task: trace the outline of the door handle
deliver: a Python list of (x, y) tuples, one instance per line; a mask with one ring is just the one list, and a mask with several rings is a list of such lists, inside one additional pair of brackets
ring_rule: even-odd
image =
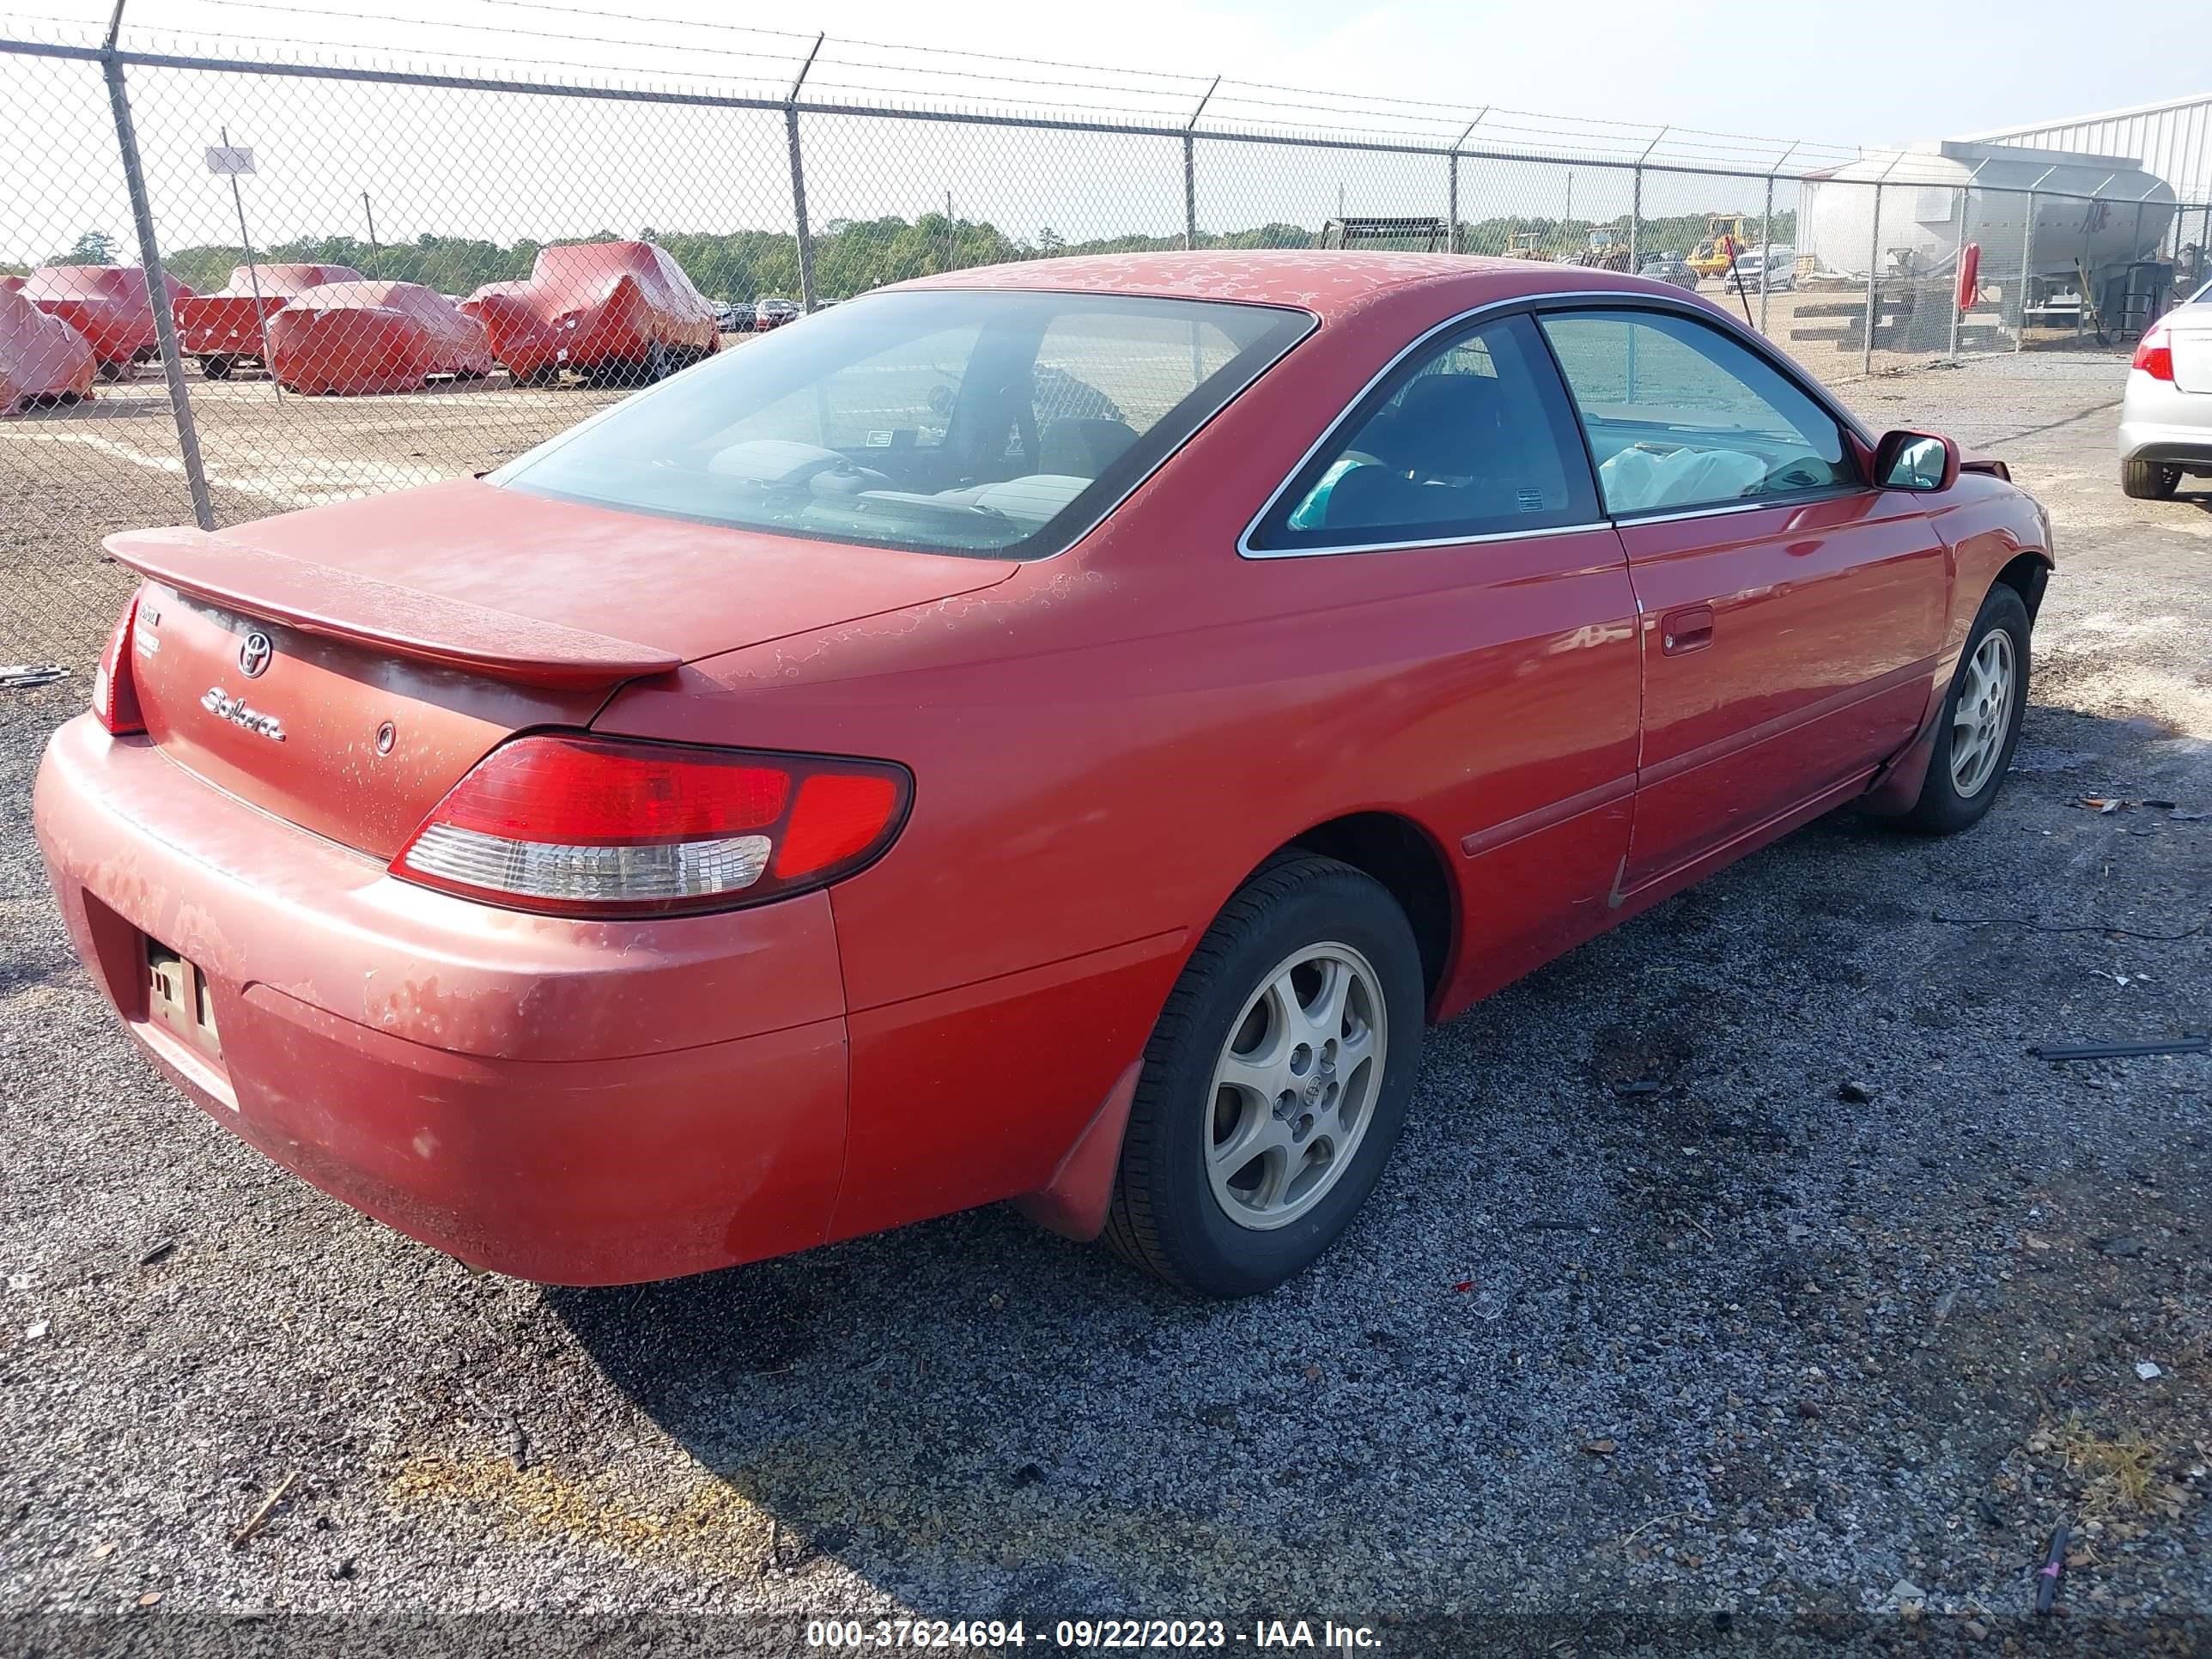
[(1680, 655), (1706, 648), (1713, 642), (1715, 616), (1711, 605), (1698, 605), (1665, 613), (1662, 620), (1662, 654)]

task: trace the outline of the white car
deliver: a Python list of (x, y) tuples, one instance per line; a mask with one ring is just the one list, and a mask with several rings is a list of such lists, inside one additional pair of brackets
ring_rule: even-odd
[(2136, 349), (2125, 387), (2118, 435), (2122, 489), (2128, 496), (2162, 500), (2173, 495), (2184, 474), (2212, 477), (2212, 283), (2151, 325)]
[(1748, 246), (1738, 251), (1733, 271), (1723, 271), (1723, 285), (1733, 290), (1740, 279), (1746, 291), (1760, 289), (1762, 271), (1765, 273), (1765, 288), (1770, 292), (1792, 288), (1796, 256), (1794, 246), (1768, 244)]

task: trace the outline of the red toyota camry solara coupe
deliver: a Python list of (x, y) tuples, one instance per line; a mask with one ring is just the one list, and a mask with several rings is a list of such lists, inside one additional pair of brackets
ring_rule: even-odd
[(471, 1263), (546, 1282), (641, 1281), (751, 1261), (1002, 1199), (1197, 1292), (1256, 1292), (1314, 1261), (1382, 1179), (1433, 1022), (1815, 816), (1857, 798), (1923, 831), (1960, 830), (1989, 810), (2017, 737), (2051, 540), (2039, 507), (1941, 436), (1869, 433), (1762, 340), (1680, 289), (1590, 270), (1446, 257), (1290, 253), (1079, 258), (931, 277), (842, 306), (638, 394), (488, 476), (208, 532), (140, 531), (106, 544), (144, 579), (107, 647), (90, 711), (53, 736), (36, 787), (37, 831), (74, 939), (137, 1041), (204, 1111), (329, 1193)]

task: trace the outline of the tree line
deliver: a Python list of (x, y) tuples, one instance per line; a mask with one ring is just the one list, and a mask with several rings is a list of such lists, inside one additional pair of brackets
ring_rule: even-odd
[[(815, 290), (822, 297), (846, 298), (888, 283), (936, 272), (1042, 257), (1182, 249), (1182, 236), (1127, 234), (1072, 243), (1047, 227), (1030, 236), (1011, 235), (988, 222), (927, 212), (910, 221), (893, 215), (866, 221), (831, 220), (813, 235)], [(488, 240), (427, 234), (404, 243), (372, 243), (350, 236), (301, 238), (256, 251), (264, 262), (349, 265), (371, 279), (417, 283), (441, 293), (465, 296), (483, 283), (525, 278), (544, 246), (618, 240), (618, 232), (605, 231), (547, 244), (525, 238), (506, 246)], [(708, 297), (737, 303), (772, 296), (798, 297), (799, 284), (795, 238), (789, 233), (665, 231), (644, 226), (636, 237), (664, 246)], [(1499, 254), (1533, 232), (1544, 254), (1566, 259), (1589, 247), (1593, 232), (1608, 232), (1624, 246), (1629, 232), (1626, 216), (1607, 221), (1500, 216), (1461, 222), (1455, 244), (1462, 253)], [(173, 249), (163, 256), (169, 273), (200, 293), (220, 289), (245, 256), (236, 245), (212, 244)], [(1273, 222), (1238, 231), (1200, 234), (1200, 246), (1209, 249), (1307, 248), (1323, 245), (1324, 228)], [(1642, 252), (1686, 254), (1707, 234), (1705, 214), (1644, 219), (1637, 238)], [(131, 245), (103, 232), (89, 231), (47, 264), (130, 263)], [(1795, 214), (1777, 213), (1771, 240), (1794, 241)], [(1747, 216), (1747, 240), (1758, 240), (1756, 216)]]

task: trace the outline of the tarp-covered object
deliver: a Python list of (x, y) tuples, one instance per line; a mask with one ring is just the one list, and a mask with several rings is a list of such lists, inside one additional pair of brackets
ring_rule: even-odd
[[(50, 265), (35, 270), (25, 280), (21, 294), (45, 312), (62, 319), (86, 338), (101, 370), (111, 373), (132, 362), (151, 360), (157, 352), (155, 326), (143, 270), (138, 267)], [(165, 289), (172, 305), (193, 290), (165, 274)]]
[(653, 379), (716, 351), (720, 343), (715, 312), (671, 255), (655, 245), (639, 240), (547, 247), (540, 251), (528, 281), (486, 284), (463, 303), (463, 310), (484, 320), (495, 356), (520, 381), (544, 380), (566, 368), (600, 379)]
[(428, 288), (407, 283), (355, 282), (315, 286), (294, 297), (266, 323), (273, 372), (283, 387), (302, 392), (354, 395), (419, 389), (432, 374), (478, 379), (491, 371), (493, 359), (483, 325)]
[(0, 413), (12, 413), (43, 403), (73, 400), (90, 396), (96, 362), (88, 341), (68, 324), (45, 313), (13, 289), (0, 287)]
[(220, 292), (181, 299), (174, 307), (183, 352), (204, 359), (204, 367), (215, 368), (205, 360), (220, 359), (258, 358), (262, 353), (261, 320), (282, 309), (290, 299), (316, 286), (364, 281), (359, 270), (340, 264), (276, 264), (234, 267), (228, 286)]

